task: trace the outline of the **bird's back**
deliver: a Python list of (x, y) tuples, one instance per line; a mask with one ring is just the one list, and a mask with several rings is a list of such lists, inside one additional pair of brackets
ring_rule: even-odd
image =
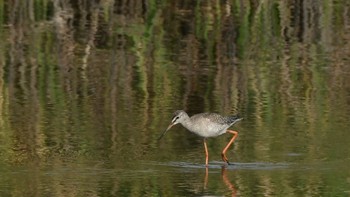
[(194, 115), (191, 118), (192, 121), (197, 121), (201, 119), (205, 119), (209, 122), (216, 123), (216, 124), (229, 125), (231, 126), (232, 125), (238, 121), (242, 119), (237, 116), (238, 115), (227, 116), (223, 116), (219, 114), (215, 113), (202, 113)]

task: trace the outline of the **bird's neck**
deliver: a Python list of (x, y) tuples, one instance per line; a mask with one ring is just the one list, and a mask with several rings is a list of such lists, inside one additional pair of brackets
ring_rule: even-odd
[(190, 129), (190, 128), (192, 124), (191, 125), (191, 120), (189, 116), (185, 117), (181, 123), (182, 125), (183, 126), (188, 129)]

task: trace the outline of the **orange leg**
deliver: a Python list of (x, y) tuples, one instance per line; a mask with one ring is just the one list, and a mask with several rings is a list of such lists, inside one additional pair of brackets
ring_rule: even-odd
[(203, 141), (204, 143), (204, 145), (206, 157), (206, 166), (208, 166), (208, 151), (205, 137)]
[(205, 173), (204, 185), (204, 189), (207, 189), (208, 179), (208, 166), (206, 166)]
[(226, 153), (228, 149), (237, 137), (238, 136), (238, 132), (237, 131), (227, 130), (227, 132), (233, 134), (233, 136), (229, 143), (226, 146), (223, 150), (221, 156), (222, 156), (222, 160), (225, 162), (227, 162), (227, 164), (230, 164), (226, 156)]

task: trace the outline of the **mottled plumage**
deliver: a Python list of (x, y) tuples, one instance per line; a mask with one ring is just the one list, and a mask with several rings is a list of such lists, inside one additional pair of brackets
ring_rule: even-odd
[(211, 137), (216, 137), (223, 134), (227, 132), (232, 133), (234, 136), (225, 148), (222, 153), (222, 159), (228, 163), (227, 157), (226, 159), (225, 153), (227, 149), (234, 141), (238, 134), (236, 131), (226, 130), (230, 127), (242, 119), (237, 116), (222, 116), (216, 113), (204, 113), (196, 114), (190, 117), (188, 115), (185, 111), (181, 110), (177, 110), (174, 114), (171, 123), (168, 127), (159, 138), (160, 140), (171, 127), (179, 123), (183, 125), (187, 129), (191, 132), (196, 134), (204, 138), (204, 144), (206, 152), (206, 165), (208, 165), (208, 154), (206, 144), (206, 138)]

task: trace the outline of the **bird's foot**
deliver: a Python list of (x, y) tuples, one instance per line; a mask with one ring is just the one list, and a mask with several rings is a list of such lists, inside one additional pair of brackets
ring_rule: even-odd
[(228, 164), (226, 165), (235, 165), (232, 163), (230, 163), (228, 159), (224, 153), (222, 153), (221, 157), (222, 155), (222, 160), (226, 163)]
[(231, 165), (228, 159), (224, 153), (222, 153), (221, 157), (222, 155), (222, 160), (228, 164), (226, 165)]

